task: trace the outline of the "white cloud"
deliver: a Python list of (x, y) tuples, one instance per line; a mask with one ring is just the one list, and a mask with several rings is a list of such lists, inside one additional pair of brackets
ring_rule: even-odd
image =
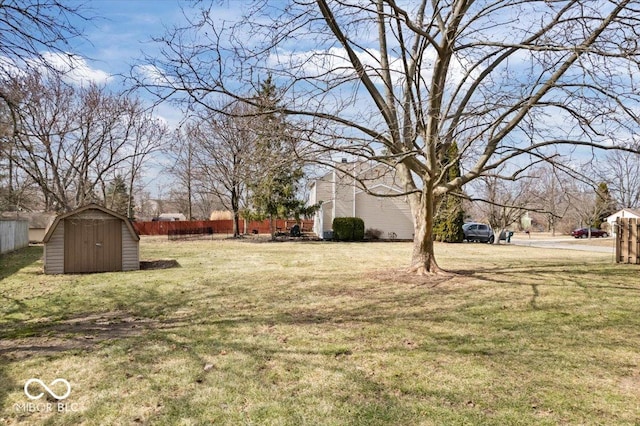
[(17, 65), (15, 60), (12, 59), (5, 56), (0, 56), (0, 75), (3, 79), (8, 78), (14, 77), (23, 76), (24, 74), (23, 70)]
[[(326, 50), (313, 50), (302, 52), (294, 52), (281, 50), (269, 57), (268, 66), (290, 67), (297, 69), (304, 76), (310, 78), (318, 77), (320, 79), (346, 78), (356, 74), (344, 48), (332, 47)], [(375, 71), (380, 69), (380, 51), (373, 49), (369, 49), (357, 53), (360, 60), (371, 78), (376, 82), (380, 82), (380, 75)], [(390, 70), (395, 79), (394, 84), (398, 83), (402, 74), (401, 63), (398, 59), (391, 57)]]
[(91, 68), (85, 59), (79, 55), (48, 52), (44, 52), (38, 57), (29, 58), (24, 61), (17, 60), (6, 57), (0, 57), (0, 73), (5, 77), (25, 76), (31, 70), (46, 73), (53, 69), (61, 73), (66, 82), (80, 86), (91, 83), (102, 84), (108, 83), (113, 79), (112, 75), (102, 70)]
[(107, 72), (97, 69), (91, 68), (84, 57), (72, 54), (66, 54), (60, 53), (46, 52), (41, 55), (40, 61), (44, 62), (48, 66), (62, 73), (67, 81), (73, 84), (84, 85), (90, 83), (105, 84), (112, 80), (113, 76)]
[[(332, 47), (325, 50), (318, 49), (301, 52), (297, 52), (281, 50), (271, 55), (267, 63), (269, 67), (278, 67), (288, 70), (296, 69), (299, 77), (331, 81), (335, 78), (344, 78), (355, 77), (355, 71), (345, 49), (337, 47)], [(356, 52), (369, 77), (377, 84), (382, 84), (381, 73), (382, 69), (380, 51), (372, 47), (362, 51)], [(389, 55), (389, 70), (394, 87), (399, 87), (405, 82), (406, 76), (402, 59), (397, 56)], [(448, 84), (455, 86), (461, 84), (466, 75), (464, 60), (453, 56), (448, 73)], [(427, 51), (424, 55), (420, 70), (420, 76), (423, 81), (430, 81), (432, 77), (433, 67), (435, 59), (435, 51)], [(471, 72), (471, 79), (464, 80), (467, 86), (480, 71)]]
[(140, 79), (143, 83), (152, 86), (171, 86), (174, 81), (160, 68), (154, 65), (150, 64), (144, 65), (138, 65), (134, 67), (135, 72)]

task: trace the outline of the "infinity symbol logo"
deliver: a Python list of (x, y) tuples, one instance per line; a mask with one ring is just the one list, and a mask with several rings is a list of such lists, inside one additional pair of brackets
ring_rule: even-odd
[(67, 398), (71, 392), (71, 387), (70, 383), (66, 379), (58, 378), (51, 382), (49, 386), (53, 386), (58, 383), (62, 383), (68, 388), (65, 394), (60, 396), (55, 393), (42, 381), (39, 379), (31, 378), (25, 383), (24, 388), (25, 395), (29, 398), (33, 400), (41, 398), (44, 394), (44, 392), (34, 396), (29, 391), (29, 387), (32, 383), (36, 383), (40, 385), (55, 399), (60, 400)]

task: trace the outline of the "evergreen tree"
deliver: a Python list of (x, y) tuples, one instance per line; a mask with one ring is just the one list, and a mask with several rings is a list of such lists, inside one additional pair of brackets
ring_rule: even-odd
[(290, 129), (283, 117), (278, 111), (279, 105), (279, 93), (270, 75), (266, 80), (261, 85), (260, 90), (255, 99), (257, 106), (256, 132), (258, 136), (256, 142), (256, 151), (257, 155), (254, 162), (254, 172), (255, 180), (248, 185), (251, 192), (252, 216), (258, 218), (268, 218), (271, 222), (271, 230), (272, 240), (276, 237), (275, 221), (279, 218), (299, 217), (303, 215), (308, 216), (314, 210), (306, 207), (304, 201), (298, 198), (300, 183), (303, 177), (302, 164), (296, 161), (295, 157), (292, 153), (297, 142), (296, 138), (291, 135)]
[(611, 195), (606, 182), (601, 182), (596, 190), (596, 195), (594, 212), (593, 217), (594, 219), (592, 225), (595, 228), (600, 228), (607, 218), (616, 211), (616, 202)]
[[(303, 176), (301, 168), (296, 168), (291, 170), (284, 168), (273, 169), (270, 174), (258, 182), (250, 186), (252, 193), (252, 198), (254, 209), (254, 214), (258, 217), (265, 217), (270, 219), (274, 223), (276, 219), (293, 218), (298, 219), (302, 216), (308, 216), (313, 213), (313, 210), (306, 206), (304, 201), (298, 198), (301, 180)], [(274, 231), (272, 228), (272, 237), (276, 237)]]
[(124, 177), (120, 175), (116, 175), (112, 182), (109, 185), (106, 192), (105, 206), (111, 210), (131, 218), (133, 217), (133, 204), (131, 204), (131, 212), (128, 211), (129, 207), (130, 197), (128, 190), (126, 181)]
[[(462, 199), (451, 194), (446, 194), (438, 202), (434, 219), (434, 224), (433, 233), (435, 241), (448, 242), (452, 243), (457, 242), (462, 242), (464, 237), (462, 226), (464, 223), (464, 211), (462, 205)], [(455, 142), (450, 144), (446, 154), (442, 161), (445, 166), (453, 162), (448, 170), (448, 182), (460, 176), (460, 168), (458, 147)]]

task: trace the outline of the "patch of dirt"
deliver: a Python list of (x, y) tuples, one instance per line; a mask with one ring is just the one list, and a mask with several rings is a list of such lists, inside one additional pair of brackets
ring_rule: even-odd
[(379, 270), (374, 272), (366, 273), (367, 277), (373, 279), (384, 282), (390, 282), (402, 284), (406, 284), (412, 286), (423, 286), (433, 288), (445, 283), (450, 284), (460, 284), (466, 282), (471, 274), (463, 272), (459, 273), (455, 272), (442, 272), (437, 274), (427, 275), (417, 275), (409, 272), (405, 269), (391, 269), (389, 270)]
[(165, 259), (163, 260), (140, 261), (140, 269), (143, 270), (168, 269), (171, 268), (180, 267), (180, 264), (174, 259)]
[[(72, 350), (90, 350), (104, 341), (108, 341), (115, 338), (126, 338), (140, 336), (148, 330), (158, 326), (157, 321), (145, 318), (136, 317), (128, 313), (120, 311), (109, 312), (83, 315), (60, 321), (56, 321), (43, 318), (30, 324), (34, 336), (0, 339), (0, 355), (12, 360), (18, 360), (36, 356), (49, 355)], [(23, 322), (19, 327), (25, 327)], [(13, 332), (9, 328), (8, 333)]]
[(640, 373), (637, 372), (633, 374), (634, 375), (623, 377), (620, 381), (619, 385), (622, 390), (627, 393), (637, 395), (640, 391)]

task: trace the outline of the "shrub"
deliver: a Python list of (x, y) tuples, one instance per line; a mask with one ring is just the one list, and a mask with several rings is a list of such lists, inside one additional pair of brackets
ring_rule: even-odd
[(375, 240), (379, 240), (382, 234), (382, 230), (370, 228), (365, 231), (365, 237), (366, 239)]
[(361, 218), (351, 217), (338, 217), (333, 220), (333, 239), (337, 241), (360, 241), (364, 239), (365, 228), (364, 227), (364, 222)]

